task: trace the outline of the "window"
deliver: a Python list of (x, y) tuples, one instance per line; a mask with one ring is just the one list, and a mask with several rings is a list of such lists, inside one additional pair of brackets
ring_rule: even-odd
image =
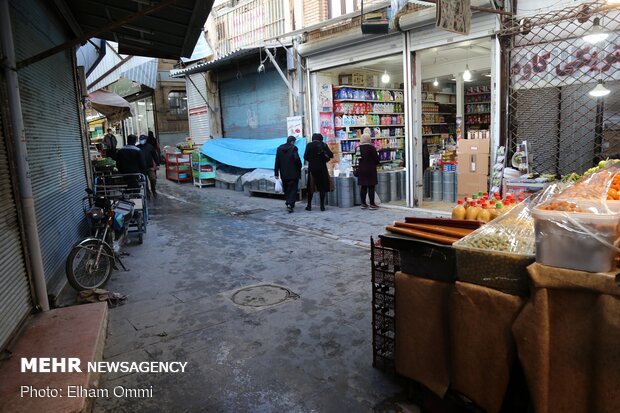
[(328, 0), (329, 12), (329, 17), (330, 19), (338, 17), (345, 14), (351, 13), (359, 9), (359, 4), (361, 0)]
[(171, 91), (168, 95), (168, 103), (169, 113), (178, 115), (187, 114), (187, 99), (185, 91)]

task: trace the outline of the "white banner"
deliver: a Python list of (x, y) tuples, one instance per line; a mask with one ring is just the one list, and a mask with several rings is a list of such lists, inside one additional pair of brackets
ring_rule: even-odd
[(551, 87), (588, 83), (593, 83), (601, 76), (606, 80), (612, 79), (616, 80), (620, 79), (620, 36), (616, 34), (611, 34), (608, 39), (595, 45), (579, 40), (561, 41), (514, 49), (511, 61), (511, 77), (515, 89), (525, 89)]

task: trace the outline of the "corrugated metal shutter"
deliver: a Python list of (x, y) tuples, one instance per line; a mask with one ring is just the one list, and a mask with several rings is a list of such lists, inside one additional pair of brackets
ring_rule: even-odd
[(0, 255), (0, 349), (4, 348), (9, 338), (29, 313), (32, 307), (31, 294), (26, 270), (24, 254), (20, 234), (20, 228), (13, 194), (13, 190), (6, 145), (3, 133), (2, 113), (0, 113), (0, 212)]
[(464, 41), (492, 35), (499, 31), (499, 21), (496, 15), (483, 13), (475, 13), (472, 17), (469, 35), (460, 35), (436, 28), (433, 20), (431, 25), (409, 31), (410, 41), (410, 46), (412, 51), (445, 45), (446, 44)]
[[(65, 260), (73, 244), (88, 232), (82, 209), (82, 200), (87, 183), (84, 154), (78, 114), (80, 108), (77, 101), (71, 50), (56, 54), (19, 71), (19, 76), (23, 115), (26, 132), (27, 146), (36, 214), (46, 280), (50, 294), (55, 294), (65, 281)], [(61, 43), (66, 40), (65, 34), (58, 29), (63, 26), (62, 22), (49, 22), (54, 17), (41, 7), (47, 3), (26, 0), (12, 3), (14, 14), (15, 47), (18, 61)]]
[(363, 61), (382, 56), (401, 53), (404, 47), (403, 35), (401, 33), (381, 37), (377, 39), (361, 43), (345, 45), (326, 52), (311, 55), (307, 57), (307, 65), (310, 71), (316, 71), (339, 66)]
[(211, 129), (209, 120), (210, 114), (210, 110), (205, 99), (208, 99), (205, 73), (197, 73), (188, 76), (186, 84), (188, 108), (189, 132), (195, 144), (201, 145), (208, 139), (211, 134)]
[(223, 123), (223, 133), (225, 138), (245, 138), (254, 139), (277, 138), (285, 137), (287, 132), (286, 119), (289, 115), (288, 96), (288, 90), (277, 72), (273, 69), (260, 73), (247, 74), (241, 78), (220, 83), (220, 95)]

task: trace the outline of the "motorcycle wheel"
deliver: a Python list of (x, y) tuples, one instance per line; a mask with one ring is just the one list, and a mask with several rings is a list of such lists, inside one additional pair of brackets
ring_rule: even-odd
[[(114, 265), (114, 253), (109, 246), (99, 240), (88, 240), (73, 247), (66, 261), (66, 272), (68, 280), (71, 286), (78, 291), (99, 288), (105, 285), (110, 278)], [(98, 252), (101, 247), (102, 249), (98, 262), (96, 262)]]

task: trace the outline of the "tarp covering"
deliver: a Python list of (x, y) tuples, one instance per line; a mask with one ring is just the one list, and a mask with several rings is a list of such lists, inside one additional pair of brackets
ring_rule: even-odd
[(123, 120), (131, 116), (133, 116), (129, 102), (117, 94), (103, 90), (99, 90), (88, 94), (87, 99), (91, 104), (92, 108), (104, 115), (113, 123)]
[[(275, 161), (275, 155), (278, 147), (286, 142), (286, 138), (264, 139), (243, 139), (221, 138), (208, 140), (201, 148), (202, 153), (216, 160), (221, 163), (242, 168), (256, 168), (273, 169)], [(296, 139), (296, 144), (299, 154), (302, 159), (305, 152), (306, 144), (306, 138)]]

